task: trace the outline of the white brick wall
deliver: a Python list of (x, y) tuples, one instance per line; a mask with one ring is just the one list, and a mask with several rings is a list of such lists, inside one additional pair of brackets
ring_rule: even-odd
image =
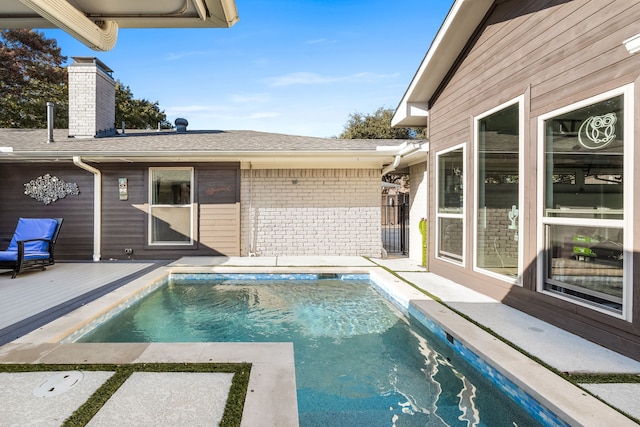
[(74, 63), (68, 67), (69, 87), (69, 135), (83, 138), (94, 137), (102, 133), (110, 134), (115, 131), (114, 123), (115, 119), (115, 81), (93, 64), (78, 64)]
[(250, 251), (262, 256), (307, 255), (356, 255), (377, 257), (381, 255), (380, 171), (375, 169), (357, 170), (344, 169), (246, 170), (242, 170), (241, 203), (241, 235), (242, 255), (248, 255)]

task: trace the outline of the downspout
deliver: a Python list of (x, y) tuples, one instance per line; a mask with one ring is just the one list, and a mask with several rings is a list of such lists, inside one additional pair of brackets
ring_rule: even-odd
[(253, 246), (255, 235), (255, 219), (253, 209), (253, 197), (252, 199), (254, 189), (253, 188), (253, 174), (252, 163), (249, 161), (250, 182), (249, 191), (249, 225), (250, 229), (249, 238), (249, 257), (253, 257), (258, 256)]
[(101, 210), (102, 190), (102, 179), (101, 172), (97, 169), (83, 162), (80, 156), (73, 156), (73, 163), (80, 168), (86, 170), (94, 175), (94, 233), (93, 256), (93, 261), (96, 262), (100, 261), (101, 257), (101, 227), (102, 223), (101, 216), (102, 208)]
[(411, 154), (416, 151), (420, 148), (420, 144), (416, 143), (405, 143), (401, 149), (399, 149), (395, 155), (393, 163), (385, 167), (381, 173), (381, 177), (395, 170), (398, 166), (402, 158), (407, 155)]
[[(397, 168), (400, 163), (401, 159), (405, 156), (413, 153), (419, 149), (420, 145), (416, 143), (405, 142), (401, 146), (401, 148), (396, 151), (393, 162), (389, 165), (384, 168), (381, 172), (381, 179), (387, 174), (393, 171)], [(381, 255), (383, 259), (387, 259), (387, 253), (383, 246), (381, 245), (382, 252)]]

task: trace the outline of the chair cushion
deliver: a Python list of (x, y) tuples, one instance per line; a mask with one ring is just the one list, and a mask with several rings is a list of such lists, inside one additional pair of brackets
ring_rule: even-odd
[(0, 261), (17, 261), (17, 257), (18, 255), (17, 251), (0, 251)]
[[(41, 218), (20, 218), (12, 239), (6, 252), (18, 251), (18, 246), (17, 241), (26, 240), (39, 238), (48, 239), (52, 238), (57, 226), (57, 222), (55, 219)], [(36, 241), (34, 242), (29, 242), (25, 244), (25, 254), (34, 252), (39, 253), (48, 251), (48, 242)]]

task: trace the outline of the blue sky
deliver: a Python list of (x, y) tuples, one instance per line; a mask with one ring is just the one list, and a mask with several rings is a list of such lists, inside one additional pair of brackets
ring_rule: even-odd
[(189, 129), (250, 130), (322, 137), (339, 136), (352, 113), (370, 114), (380, 107), (396, 108), (454, 0), (287, 0), (236, 0), (240, 21), (229, 29), (120, 29), (116, 46), (110, 52), (95, 52), (59, 30), (44, 30), (46, 37), (56, 39), (65, 56), (95, 56), (114, 70), (113, 77), (129, 87), (135, 97), (157, 102), (172, 123), (178, 116), (189, 120)]

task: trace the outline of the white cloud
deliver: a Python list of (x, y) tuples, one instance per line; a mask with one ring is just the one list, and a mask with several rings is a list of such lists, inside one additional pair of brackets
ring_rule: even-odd
[(234, 94), (230, 95), (230, 101), (235, 103), (242, 104), (246, 104), (265, 103), (271, 101), (271, 95), (264, 93), (257, 93), (255, 94), (246, 95), (242, 94)]
[(203, 56), (208, 55), (211, 53), (207, 51), (186, 51), (184, 52), (171, 52), (166, 55), (165, 59), (169, 61), (181, 60), (185, 58), (197, 56)]
[(274, 118), (278, 117), (280, 114), (276, 112), (255, 112), (257, 113), (252, 113), (249, 117), (249, 119), (257, 119)]
[(184, 106), (173, 106), (169, 107), (164, 111), (168, 115), (179, 115), (185, 113), (190, 113), (194, 112), (197, 113), (220, 112), (228, 111), (231, 109), (227, 106), (213, 105), (186, 105)]
[(314, 44), (322, 44), (327, 42), (327, 39), (323, 38), (319, 38), (319, 39), (308, 40), (303, 43), (311, 45)]
[(324, 76), (317, 73), (305, 72), (297, 72), (295, 73), (291, 73), (269, 79), (271, 86), (278, 87), (297, 85), (318, 85), (345, 82), (371, 82), (396, 77), (398, 74), (379, 74), (371, 72), (364, 72), (352, 74), (344, 76)]
[(330, 83), (336, 81), (336, 78), (326, 77), (322, 76), (316, 73), (302, 72), (298, 72), (296, 73), (291, 73), (281, 76), (270, 79), (271, 85), (277, 87), (296, 85), (323, 84)]

